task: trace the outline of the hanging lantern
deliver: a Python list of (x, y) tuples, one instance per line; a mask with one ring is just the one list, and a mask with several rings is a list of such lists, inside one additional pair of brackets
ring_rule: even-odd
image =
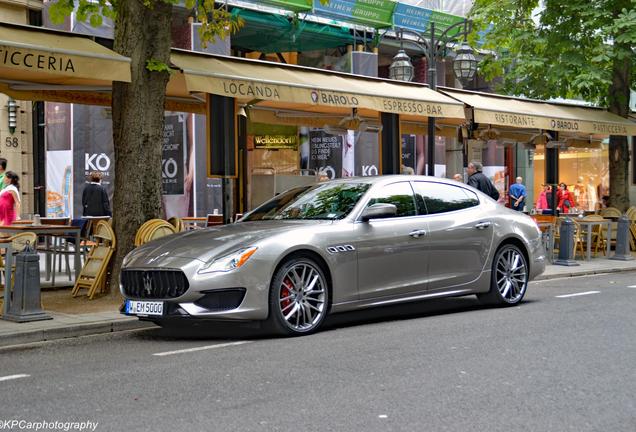
[(453, 62), (453, 67), (455, 75), (462, 83), (467, 83), (473, 79), (477, 70), (477, 60), (472, 49), (465, 40), (457, 50), (457, 54)]
[(389, 74), (390, 78), (394, 80), (405, 81), (412, 81), (414, 74), (414, 67), (411, 62), (410, 58), (403, 49), (400, 49), (397, 54), (393, 57), (393, 61), (389, 67)]

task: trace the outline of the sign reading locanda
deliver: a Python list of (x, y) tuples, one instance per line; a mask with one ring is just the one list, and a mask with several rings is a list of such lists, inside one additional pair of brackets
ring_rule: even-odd
[(24, 67), (32, 69), (37, 69), (51, 71), (72, 72), (76, 72), (72, 59), (68, 57), (39, 54), (35, 54), (28, 52), (23, 52), (18, 50), (8, 49), (0, 49), (0, 62), (4, 65), (10, 65)]

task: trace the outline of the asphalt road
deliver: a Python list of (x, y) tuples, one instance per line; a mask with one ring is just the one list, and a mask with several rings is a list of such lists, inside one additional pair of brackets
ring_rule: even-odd
[(156, 329), (30, 345), (0, 351), (0, 421), (14, 419), (30, 421), (98, 421), (97, 431), (378, 431), (636, 431), (636, 272), (533, 282), (521, 307), (485, 309), (472, 297), (439, 300), (335, 316), (323, 332), (304, 338), (262, 338), (251, 329), (221, 328), (211, 333), (173, 334)]

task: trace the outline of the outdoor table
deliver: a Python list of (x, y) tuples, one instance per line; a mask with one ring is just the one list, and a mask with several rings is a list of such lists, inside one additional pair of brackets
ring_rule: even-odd
[(7, 316), (9, 311), (11, 295), (12, 285), (13, 287), (12, 278), (13, 252), (12, 245), (12, 241), (7, 238), (0, 238), (0, 249), (4, 249), (5, 253), (4, 262), (5, 260), (5, 279), (4, 283), (3, 312), (3, 317)]
[(199, 224), (203, 225), (200, 227), (205, 227), (205, 226), (207, 222), (207, 218), (205, 217), (183, 217), (181, 219), (183, 223), (186, 230), (190, 230), (200, 228)]
[[(41, 225), (37, 226), (29, 225), (20, 224), (7, 226), (0, 225), (0, 233), (5, 233), (14, 234), (22, 232), (32, 232), (39, 236), (46, 236), (48, 240), (48, 236), (75, 236), (75, 245), (74, 259), (75, 275), (76, 279), (78, 278), (81, 270), (80, 251), (80, 236), (81, 228), (77, 226), (63, 225)], [(47, 259), (47, 275), (50, 271), (48, 268), (49, 263)]]
[(589, 261), (591, 260), (591, 241), (592, 231), (594, 226), (600, 226), (599, 231), (601, 231), (603, 226), (606, 226), (606, 230), (607, 230), (605, 239), (607, 243), (607, 256), (609, 257), (610, 252), (611, 240), (611, 220), (593, 220), (577, 219), (577, 221), (581, 227), (586, 233), (586, 260)]

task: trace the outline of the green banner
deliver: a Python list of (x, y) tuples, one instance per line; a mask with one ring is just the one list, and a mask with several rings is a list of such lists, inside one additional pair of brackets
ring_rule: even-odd
[[(437, 11), (432, 11), (430, 18), (430, 21), (435, 23), (436, 30), (436, 34), (440, 34), (444, 31), (449, 27), (456, 24), (465, 21), (462, 17), (441, 12)], [(459, 32), (463, 30), (463, 26), (459, 26), (455, 29), (454, 29), (447, 34), (449, 36), (455, 36)]]
[(331, 0), (326, 4), (322, 4), (320, 0), (313, 0), (314, 14), (376, 28), (390, 27), (392, 24), (392, 18), (393, 12), (397, 3), (391, 0)]
[(312, 0), (264, 0), (257, 2), (260, 4), (264, 4), (269, 6), (278, 7), (286, 10), (290, 10), (295, 12), (299, 12), (310, 11), (312, 8)]

